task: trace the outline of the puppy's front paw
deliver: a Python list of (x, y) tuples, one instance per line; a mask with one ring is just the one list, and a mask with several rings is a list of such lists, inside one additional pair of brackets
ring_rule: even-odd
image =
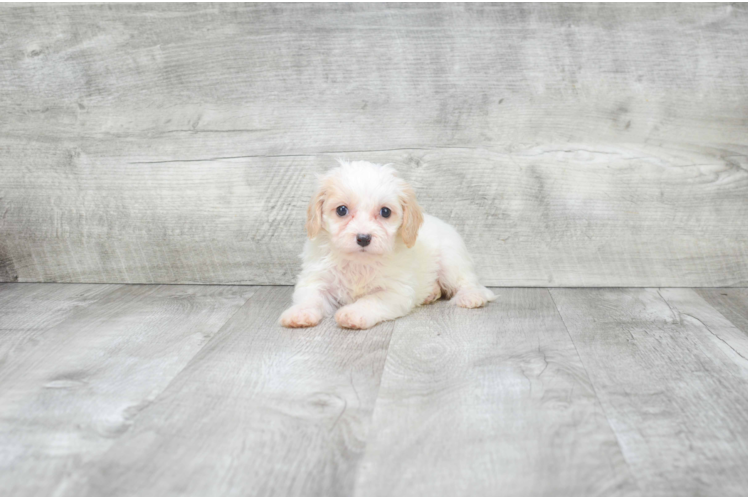
[(322, 319), (322, 312), (313, 308), (307, 308), (296, 306), (292, 306), (283, 313), (280, 318), (280, 324), (285, 327), (290, 328), (298, 328), (311, 327), (317, 325)]
[(465, 308), (478, 308), (483, 306), (488, 302), (488, 298), (482, 290), (468, 288), (459, 290), (452, 300), (457, 306)]
[(374, 321), (365, 314), (361, 313), (357, 308), (349, 305), (338, 310), (335, 315), (335, 318), (339, 326), (350, 329), (369, 329), (377, 323)]

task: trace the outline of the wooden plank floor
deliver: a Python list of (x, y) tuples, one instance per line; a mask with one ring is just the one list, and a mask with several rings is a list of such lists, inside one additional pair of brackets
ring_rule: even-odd
[(0, 495), (748, 495), (748, 289), (494, 289), (500, 298), (482, 310), (466, 311), (441, 302), (364, 332), (343, 331), (331, 319), (310, 330), (284, 330), (275, 321), (290, 299), (291, 287), (0, 284)]

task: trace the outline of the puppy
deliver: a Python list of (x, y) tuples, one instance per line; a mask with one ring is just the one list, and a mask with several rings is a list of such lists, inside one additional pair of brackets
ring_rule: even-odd
[(306, 227), (309, 238), (302, 253), (303, 265), (293, 296), (293, 305), (280, 316), (280, 324), (286, 327), (296, 328), (316, 326), (325, 316), (335, 312), (335, 319), (342, 328), (367, 329), (381, 322), (407, 315), (414, 307), (431, 303), (442, 297), (451, 298), (451, 302), (460, 307), (477, 308), (494, 299), (494, 294), (479, 283), (463, 240), (452, 226), (435, 217), (423, 213), (412, 188), (390, 167), (362, 161), (344, 162), (322, 177), (319, 187), (308, 208)]

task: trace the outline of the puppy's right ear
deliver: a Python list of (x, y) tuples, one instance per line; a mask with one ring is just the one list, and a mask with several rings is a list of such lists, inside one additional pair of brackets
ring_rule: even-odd
[(307, 218), (306, 227), (309, 239), (314, 239), (322, 228), (322, 212), (325, 194), (324, 188), (320, 186), (316, 194), (312, 198), (307, 210)]

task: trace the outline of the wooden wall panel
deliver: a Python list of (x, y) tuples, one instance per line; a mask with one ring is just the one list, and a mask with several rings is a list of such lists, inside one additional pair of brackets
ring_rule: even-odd
[(335, 156), (394, 163), (413, 183), (426, 210), (454, 224), (464, 236), (486, 284), (504, 286), (735, 286), (748, 285), (748, 110), (748, 7), (723, 4), (480, 4), (299, 4), (39, 5), (0, 5), (0, 281), (291, 284), (299, 266), (305, 207), (313, 188), (313, 174), (335, 165)]

